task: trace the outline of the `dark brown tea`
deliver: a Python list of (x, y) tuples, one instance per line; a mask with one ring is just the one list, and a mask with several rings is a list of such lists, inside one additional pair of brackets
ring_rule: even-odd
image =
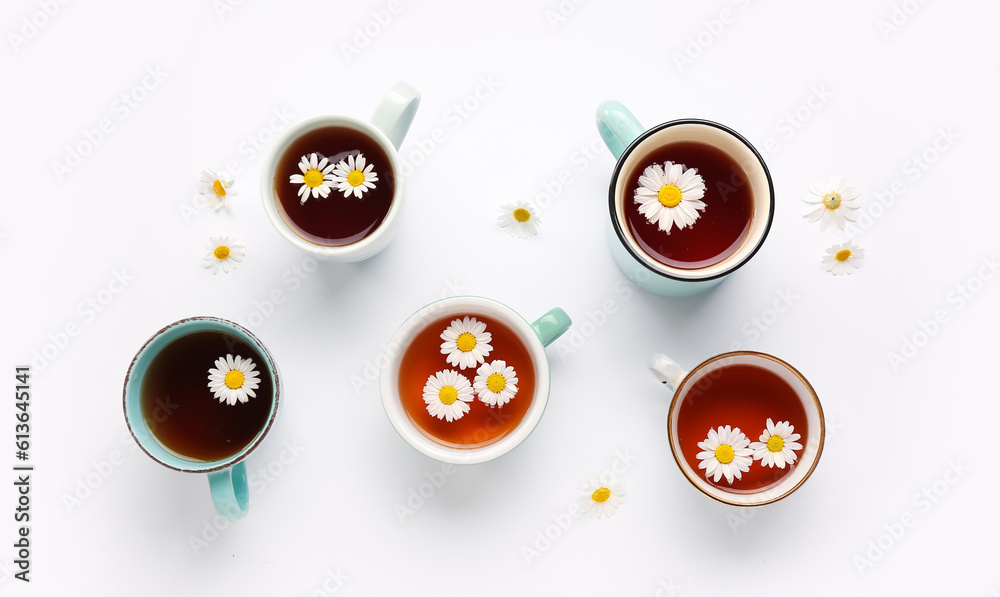
[(405, 411), (421, 430), (440, 443), (458, 448), (474, 448), (492, 443), (504, 437), (520, 424), (531, 404), (535, 391), (536, 377), (530, 354), (517, 335), (509, 328), (495, 319), (470, 313), (470, 317), (486, 324), (486, 330), (492, 337), (489, 343), (493, 348), (485, 358), (485, 364), (500, 359), (515, 369), (517, 394), (503, 406), (490, 406), (475, 396), (469, 404), (469, 410), (460, 418), (449, 422), (431, 415), (423, 398), (423, 391), (429, 377), (442, 370), (454, 370), (474, 384), (479, 365), (463, 369), (448, 363), (446, 355), (441, 352), (441, 334), (455, 320), (465, 316), (448, 316), (432, 323), (416, 335), (401, 357), (398, 392)]
[[(153, 357), (143, 377), (141, 388), (141, 411), (147, 425), (160, 444), (175, 454), (194, 461), (216, 461), (235, 455), (246, 447), (268, 423), (273, 402), (274, 389), (265, 359), (253, 347), (231, 334), (220, 331), (197, 331), (175, 338)], [(228, 404), (219, 400), (209, 388), (209, 375), (217, 360), (228, 354), (251, 360), (258, 374), (259, 385), (253, 390), (256, 395), (244, 403)]]
[[(809, 434), (806, 412), (795, 390), (778, 375), (762, 367), (748, 364), (735, 364), (719, 368), (707, 374), (686, 390), (685, 398), (677, 414), (678, 439), (683, 457), (697, 474), (704, 476), (704, 469), (699, 469), (700, 460), (695, 456), (703, 450), (697, 444), (707, 439), (709, 430), (728, 425), (739, 428), (751, 442), (758, 442), (769, 417), (775, 422), (788, 421), (802, 438), (795, 440), (803, 446), (807, 445)], [(730, 485), (724, 476), (713, 482), (714, 476), (706, 479), (708, 483), (732, 493), (746, 493), (759, 491), (775, 484), (795, 469), (802, 456), (802, 450), (796, 450), (796, 461), (781, 468), (764, 466), (760, 460), (753, 460), (748, 471)]]
[[(287, 225), (300, 236), (311, 242), (326, 246), (343, 246), (357, 242), (373, 232), (383, 221), (388, 213), (395, 190), (395, 180), (389, 157), (380, 145), (363, 132), (347, 127), (328, 126), (309, 131), (293, 141), (277, 161), (273, 184), (278, 209)], [(354, 185), (347, 196), (335, 180), (323, 184), (330, 185), (328, 196), (313, 196), (311, 186), (304, 202), (299, 194), (305, 183), (289, 181), (291, 176), (305, 174), (299, 166), (303, 157), (310, 158), (314, 152), (318, 161), (325, 158), (334, 166), (362, 155), (367, 165), (373, 166), (367, 177), (374, 188), (361, 184), (360, 198), (353, 191), (363, 179), (363, 170), (350, 170), (357, 173), (347, 177)], [(306, 180), (315, 186), (317, 179), (306, 176)], [(371, 182), (371, 174), (377, 175), (377, 181)]]
[[(737, 161), (723, 151), (705, 143), (684, 141), (667, 144), (652, 151), (627, 174), (627, 185), (624, 191), (624, 214), (629, 230), (642, 250), (653, 259), (665, 265), (681, 269), (699, 269), (719, 263), (737, 250), (747, 235), (753, 215), (753, 194), (746, 173)], [(668, 234), (649, 221), (639, 210), (639, 205), (632, 200), (639, 185), (639, 179), (646, 167), (667, 161), (682, 164), (689, 168), (696, 168), (705, 183), (705, 195), (701, 200), (707, 205), (692, 226), (681, 229), (673, 227)]]

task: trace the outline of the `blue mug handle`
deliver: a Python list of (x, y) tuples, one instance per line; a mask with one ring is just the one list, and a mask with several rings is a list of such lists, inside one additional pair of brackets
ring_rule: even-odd
[(596, 118), (598, 130), (603, 140), (615, 159), (619, 159), (624, 151), (645, 129), (628, 109), (621, 102), (610, 100), (602, 103), (598, 108)]
[(245, 462), (242, 461), (233, 466), (208, 473), (208, 478), (213, 501), (219, 515), (229, 520), (236, 520), (245, 517), (249, 508), (249, 490)]
[(571, 319), (565, 311), (560, 308), (554, 308), (543, 315), (531, 324), (532, 329), (541, 342), (543, 346), (547, 346), (554, 341), (568, 330), (572, 323)]

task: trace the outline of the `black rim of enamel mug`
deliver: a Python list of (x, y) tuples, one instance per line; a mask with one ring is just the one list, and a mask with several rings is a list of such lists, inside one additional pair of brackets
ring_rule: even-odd
[[(652, 128), (640, 135), (623, 151), (616, 164), (611, 179), (609, 194), (610, 215), (614, 229), (619, 241), (628, 252), (649, 271), (660, 276), (683, 282), (696, 282), (712, 280), (728, 275), (746, 264), (760, 249), (769, 232), (773, 220), (775, 204), (775, 196), (772, 178), (763, 158), (753, 145), (744, 137), (731, 128), (713, 121), (698, 119), (680, 119), (663, 123)], [(633, 247), (619, 223), (616, 213), (616, 205), (615, 188), (624, 163), (635, 148), (650, 136), (664, 129), (684, 124), (697, 124), (717, 128), (731, 135), (747, 147), (757, 159), (763, 169), (768, 185), (770, 208), (768, 217), (763, 233), (755, 246), (741, 261), (721, 272), (711, 276), (696, 278), (685, 278), (672, 275), (656, 268), (647, 262), (651, 257)]]

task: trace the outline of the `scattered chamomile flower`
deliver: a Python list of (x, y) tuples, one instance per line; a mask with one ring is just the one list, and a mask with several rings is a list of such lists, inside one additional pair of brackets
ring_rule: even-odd
[(834, 275), (851, 274), (853, 270), (860, 268), (860, 262), (864, 257), (864, 249), (859, 246), (855, 245), (849, 240), (839, 245), (836, 244), (826, 250), (827, 254), (823, 256), (822, 263), (826, 268), (830, 272)]
[(625, 493), (625, 482), (615, 481), (612, 475), (606, 472), (599, 477), (590, 480), (580, 488), (582, 512), (594, 517), (612, 516), (623, 502), (622, 497)]
[(481, 365), (478, 370), (473, 384), (480, 400), (490, 406), (502, 407), (514, 397), (518, 391), (517, 384), (518, 380), (516, 372), (513, 367), (509, 366), (502, 360), (496, 360), (490, 363)]
[(695, 168), (687, 168), (682, 164), (677, 164), (667, 161), (661, 166), (657, 163), (647, 167), (639, 178), (639, 187), (635, 190), (634, 203), (640, 204), (639, 211), (651, 223), (656, 223), (659, 229), (669, 234), (674, 224), (679, 229), (692, 226), (700, 216), (699, 212), (705, 210), (706, 205), (701, 199), (705, 195), (706, 186), (704, 180)]
[(453, 370), (442, 370), (430, 376), (423, 389), (423, 397), (430, 415), (450, 422), (462, 418), (470, 409), (469, 402), (473, 401), (473, 392), (472, 385), (466, 377)]
[(791, 464), (798, 458), (793, 450), (802, 450), (802, 445), (796, 441), (801, 438), (800, 434), (794, 433), (794, 427), (787, 421), (781, 421), (776, 424), (769, 417), (766, 422), (766, 428), (759, 437), (760, 441), (751, 443), (748, 448), (754, 450), (753, 459), (760, 460), (762, 465), (769, 467), (776, 467), (783, 469), (786, 463)]
[(298, 165), (301, 173), (290, 175), (289, 182), (302, 185), (296, 194), (301, 198), (299, 203), (304, 204), (310, 197), (310, 192), (312, 198), (323, 197), (328, 197), (333, 187), (334, 177), (331, 173), (335, 166), (325, 157), (320, 160), (317, 159), (317, 155), (314, 151), (310, 156), (302, 156)]
[(238, 402), (245, 403), (252, 397), (256, 397), (254, 390), (260, 385), (259, 374), (253, 361), (249, 358), (243, 359), (239, 354), (234, 358), (232, 354), (228, 354), (216, 360), (215, 367), (209, 369), (209, 380), (208, 387), (221, 402), (225, 402), (229, 405), (234, 405)]
[(486, 324), (467, 316), (460, 320), (458, 319), (453, 320), (450, 325), (439, 337), (446, 342), (441, 343), (441, 353), (447, 355), (447, 362), (453, 366), (457, 366), (461, 369), (471, 368), (485, 362), (485, 358), (491, 353), (492, 347), (489, 343), (492, 339), (492, 334), (486, 331)]
[(724, 475), (728, 483), (732, 485), (734, 477), (741, 480), (742, 472), (747, 472), (752, 462), (751, 456), (754, 451), (748, 448), (750, 442), (738, 427), (734, 428), (727, 425), (716, 429), (710, 429), (706, 440), (697, 444), (703, 451), (697, 454), (696, 458), (700, 460), (698, 468), (705, 469), (706, 478), (714, 475), (713, 481), (717, 482)]
[(236, 239), (231, 239), (227, 237), (210, 237), (209, 244), (205, 247), (210, 250), (203, 259), (205, 263), (205, 268), (213, 268), (213, 274), (217, 274), (221, 266), (225, 274), (231, 269), (236, 269), (238, 263), (242, 261), (245, 254), (243, 250), (245, 246), (232, 242)]
[(352, 193), (360, 199), (365, 191), (376, 188), (375, 182), (379, 180), (376, 172), (372, 172), (374, 165), (369, 163), (366, 168), (366, 160), (362, 154), (358, 153), (357, 158), (352, 154), (348, 156), (346, 161), (342, 160), (337, 164), (334, 173), (334, 181), (338, 183), (338, 190), (344, 192), (344, 197), (348, 197)]
[(496, 219), (509, 236), (524, 239), (537, 234), (540, 223), (540, 218), (537, 213), (528, 203), (521, 201), (502, 205), (499, 210), (501, 215)]
[(821, 232), (831, 228), (845, 230), (847, 220), (856, 221), (858, 217), (853, 213), (860, 208), (860, 203), (856, 199), (860, 196), (860, 192), (849, 186), (845, 177), (834, 178), (827, 187), (822, 187), (817, 183), (813, 183), (808, 186), (809, 195), (802, 197), (803, 201), (813, 206), (802, 216), (807, 218), (809, 223), (820, 221)]
[(229, 199), (238, 195), (236, 191), (229, 190), (235, 184), (233, 180), (226, 181), (219, 175), (212, 170), (201, 171), (201, 183), (199, 191), (210, 207), (217, 210), (223, 206), (230, 210)]

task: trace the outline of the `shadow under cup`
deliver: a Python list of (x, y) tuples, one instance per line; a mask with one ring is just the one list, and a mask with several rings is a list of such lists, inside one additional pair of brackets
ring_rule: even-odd
[[(612, 245), (617, 263), (627, 275), (642, 286), (648, 286), (649, 278), (662, 277), (688, 283), (683, 286), (673, 285), (671, 290), (660, 292), (677, 296), (696, 293), (718, 283), (727, 275), (745, 264), (760, 248), (769, 230), (773, 218), (774, 194), (771, 178), (762, 158), (747, 140), (731, 129), (712, 121), (687, 119), (668, 122), (648, 130), (635, 139), (623, 152), (616, 165), (610, 188), (609, 203), (613, 237)], [(650, 165), (650, 154), (667, 145), (682, 142), (696, 142), (712, 146), (724, 152), (741, 168), (743, 172), (733, 172), (729, 179), (720, 181), (706, 180), (708, 210), (714, 207), (708, 198), (714, 192), (723, 194), (729, 189), (749, 185), (752, 197), (752, 215), (747, 232), (741, 244), (727, 256), (713, 265), (692, 269), (684, 269), (664, 264), (643, 250), (630, 230), (624, 210), (633, 203), (634, 188), (629, 188), (630, 175), (636, 168)]]

